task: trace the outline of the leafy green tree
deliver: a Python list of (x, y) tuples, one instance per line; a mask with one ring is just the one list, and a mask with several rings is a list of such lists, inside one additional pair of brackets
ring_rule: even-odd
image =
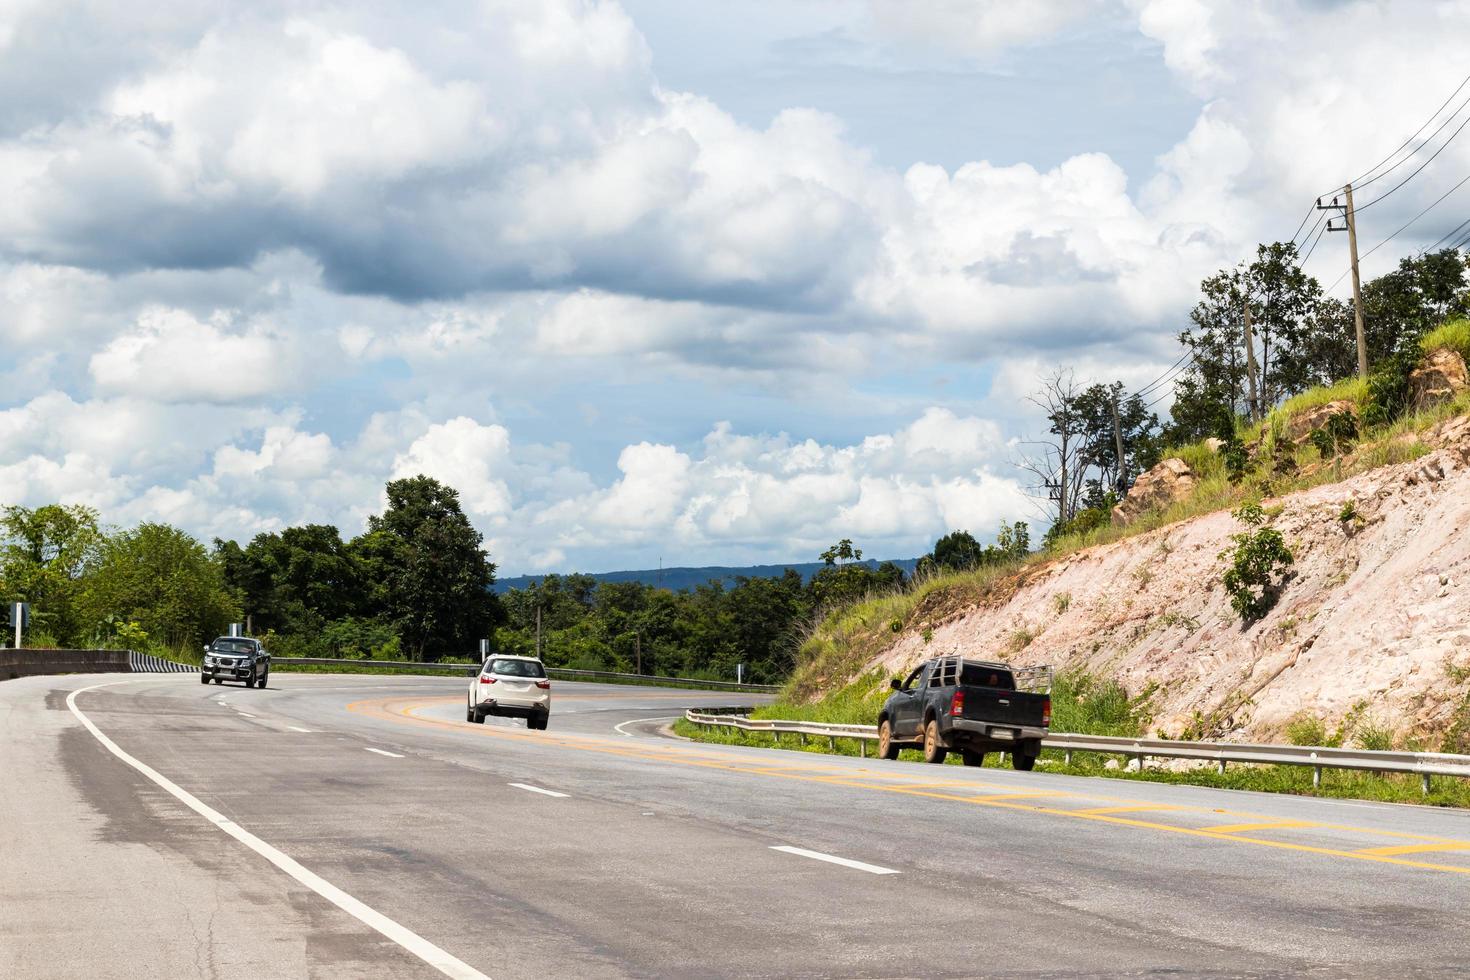
[(1279, 530), (1268, 526), (1266, 516), (1257, 503), (1241, 505), (1233, 514), (1247, 529), (1230, 537), (1235, 546), (1221, 552), (1220, 557), (1231, 562), (1222, 578), (1222, 583), (1231, 597), (1232, 608), (1248, 623), (1265, 615), (1274, 605), (1286, 572), (1295, 559)]
[(957, 530), (944, 535), (936, 541), (931, 554), (934, 562), (941, 567), (957, 570), (965, 570), (974, 568), (981, 564), (984, 553), (982, 546), (967, 530)]
[(105, 538), (94, 570), (85, 577), (80, 605), (89, 624), (102, 624), (109, 619), (135, 624), (152, 639), (172, 647), (194, 647), (225, 631), (227, 624), (238, 619), (241, 608), (226, 584), (221, 566), (201, 543), (185, 532), (165, 524), (145, 522), (132, 529)]
[(19, 506), (7, 506), (0, 515), (0, 586), (6, 602), (29, 601), (35, 624), (61, 645), (78, 645), (86, 640), (87, 627), (77, 607), (83, 577), (95, 566), (103, 539), (95, 510), (79, 505), (68, 506), (52, 504), (33, 509)]
[(353, 541), (352, 551), (363, 563), (363, 576), (368, 585), (369, 608), (394, 626), (406, 651), (415, 661), (474, 651), (476, 638), (488, 636), (504, 616), (498, 601), (490, 591), (496, 568), (482, 549), (482, 537), (463, 513), (456, 490), (423, 475), (387, 483), (388, 507), (383, 514), (369, 517), (368, 532)]

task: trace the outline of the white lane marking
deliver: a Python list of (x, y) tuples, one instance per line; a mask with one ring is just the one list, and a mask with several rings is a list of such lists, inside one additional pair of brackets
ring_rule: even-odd
[(403, 755), (371, 747), (366, 747), (365, 750), (373, 753), (392, 758), (404, 758)]
[(902, 873), (896, 870), (800, 848), (789, 846), (772, 846), (771, 849), (871, 873), (881, 875), (897, 874)]
[(558, 798), (568, 798), (568, 794), (557, 792), (527, 784), (513, 782), (508, 784), (513, 787), (536, 793)]
[(68, 708), (106, 749), (211, 823), (267, 860), (300, 884), (308, 888), (447, 976), (460, 980), (490, 980), (485, 975), (420, 936), (328, 882), (287, 855), (239, 826), (122, 749), (100, 730), (76, 705), (76, 697), (81, 693), (121, 683), (134, 683), (126, 681), (100, 684), (73, 691), (67, 698)]
[(637, 737), (633, 734), (624, 730), (624, 726), (644, 722), (674, 719), (682, 717), (684, 715), (673, 715), (671, 716), (662, 716), (629, 720), (614, 726), (614, 730), (626, 737)]
[(304, 728), (293, 726), (286, 726), (289, 730), (300, 733), (312, 733), (312, 730)]
[(240, 717), (253, 719), (257, 716), (243, 712), (237, 711), (237, 713)]

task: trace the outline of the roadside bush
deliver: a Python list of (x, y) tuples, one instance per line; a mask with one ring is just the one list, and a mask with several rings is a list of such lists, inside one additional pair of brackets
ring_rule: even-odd
[(1409, 402), (1409, 376), (1419, 361), (1419, 351), (1411, 348), (1396, 353), (1382, 360), (1368, 379), (1368, 397), (1362, 412), (1362, 419), (1365, 426), (1371, 427), (1389, 424), (1402, 415)]
[(1303, 714), (1292, 719), (1288, 724), (1286, 730), (1286, 737), (1291, 746), (1338, 747), (1340, 740), (1331, 738), (1322, 719)]
[(1231, 597), (1232, 608), (1247, 622), (1259, 619), (1274, 605), (1286, 568), (1295, 561), (1279, 530), (1264, 525), (1267, 519), (1259, 504), (1248, 503), (1233, 511), (1233, 516), (1249, 529), (1231, 536), (1235, 547), (1221, 552), (1220, 556), (1231, 562), (1221, 582)]

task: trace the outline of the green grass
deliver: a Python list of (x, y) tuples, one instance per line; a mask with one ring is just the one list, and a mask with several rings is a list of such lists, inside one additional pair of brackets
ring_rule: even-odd
[[(1470, 808), (1470, 778), (1435, 777), (1428, 795), (1422, 794), (1418, 775), (1384, 774), (1324, 769), (1319, 787), (1312, 787), (1312, 769), (1300, 766), (1233, 764), (1222, 774), (1210, 763), (1184, 770), (1165, 769), (1156, 759), (1137, 772), (1127, 769), (1125, 757), (1096, 753), (1074, 752), (1072, 765), (1065, 764), (1062, 751), (1047, 749), (1038, 762), (1038, 770), (1069, 775), (1198, 786), (1304, 796)], [(808, 736), (804, 742), (797, 735), (775, 735), (705, 728), (680, 719), (673, 726), (676, 733), (700, 742), (795, 750), (819, 754), (860, 755), (857, 740), (837, 738), (832, 746), (825, 738)], [(986, 768), (1009, 768), (1009, 761), (998, 753), (987, 754)], [(904, 750), (899, 757), (916, 761), (921, 757), (916, 750)], [(866, 755), (873, 758), (877, 743), (869, 743)], [(960, 764), (959, 754), (951, 754), (947, 763)], [(1117, 768), (1107, 768), (1109, 759), (1117, 760)]]
[(1350, 401), (1357, 405), (1365, 404), (1368, 396), (1368, 380), (1354, 376), (1337, 382), (1333, 385), (1310, 389), (1290, 398), (1272, 411), (1271, 415), (1278, 415), (1284, 419), (1289, 419), (1309, 410), (1337, 401)]
[(1443, 347), (1456, 351), (1470, 363), (1470, 319), (1463, 319), (1446, 323), (1425, 335), (1420, 342), (1421, 350), (1426, 354)]

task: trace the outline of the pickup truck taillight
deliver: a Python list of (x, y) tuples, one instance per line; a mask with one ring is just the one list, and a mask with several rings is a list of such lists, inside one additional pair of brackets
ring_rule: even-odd
[(953, 693), (950, 708), (950, 714), (953, 716), (963, 716), (964, 702), (964, 692), (961, 690), (957, 690)]
[(496, 682), (494, 677), (481, 676), (478, 681), (482, 684), (492, 684)]
[(1043, 702), (1042, 715), (1042, 722), (1043, 726), (1049, 727), (1051, 721), (1052, 707), (1049, 695)]
[(549, 690), (551, 686), (549, 679), (535, 682), (535, 686), (539, 689)]

